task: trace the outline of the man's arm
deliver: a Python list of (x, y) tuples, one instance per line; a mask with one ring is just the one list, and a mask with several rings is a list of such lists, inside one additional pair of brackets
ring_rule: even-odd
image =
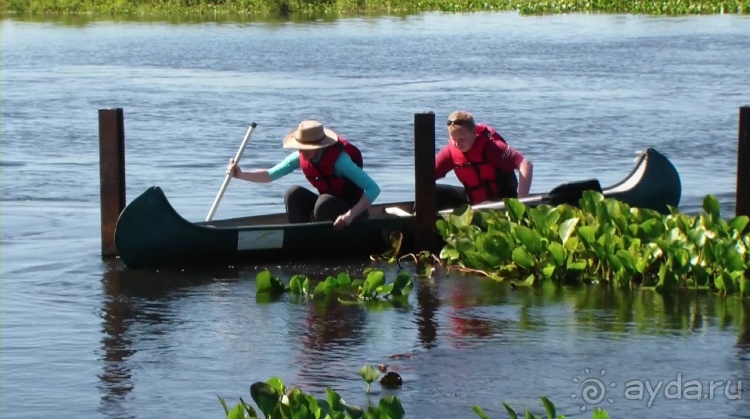
[(533, 173), (533, 164), (529, 160), (524, 157), (518, 167), (519, 172), (519, 176), (518, 199), (528, 197), (530, 189), (532, 183)]
[(435, 178), (440, 179), (446, 176), (448, 172), (454, 169), (453, 161), (448, 147), (444, 147), (444, 148), (440, 150), (436, 157), (435, 162)]

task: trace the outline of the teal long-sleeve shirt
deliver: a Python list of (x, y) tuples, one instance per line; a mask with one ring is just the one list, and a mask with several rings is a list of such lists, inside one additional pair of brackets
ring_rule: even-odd
[[(341, 153), (334, 166), (334, 174), (337, 176), (347, 178), (363, 190), (370, 203), (373, 203), (379, 195), (381, 191), (378, 185), (369, 175), (353, 162), (347, 153)], [(295, 151), (285, 158), (285, 159), (269, 170), (269, 175), (272, 181), (287, 175), (295, 170), (300, 168), (299, 153)], [(316, 162), (322, 157), (322, 153), (316, 160)]]

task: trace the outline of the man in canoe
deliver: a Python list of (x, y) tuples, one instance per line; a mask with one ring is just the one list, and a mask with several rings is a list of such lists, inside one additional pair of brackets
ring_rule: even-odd
[[(489, 201), (496, 201), (508, 197), (523, 198), (528, 196), (532, 181), (533, 171), (533, 164), (519, 152), (510, 146), (506, 142), (494, 128), (484, 124), (477, 124), (470, 113), (463, 111), (455, 111), (449, 117), (447, 123), (449, 138), (448, 145), (438, 152), (435, 163), (436, 179), (444, 178), (452, 169), (463, 187), (436, 184), (436, 202), (439, 210), (458, 207), (467, 203), (474, 205)], [(520, 173), (516, 178), (515, 170)]]
[(244, 171), (231, 159), (226, 172), (236, 178), (252, 182), (267, 183), (278, 179), (298, 169), (302, 169), (303, 174), (318, 192), (317, 194), (308, 189), (298, 185), (288, 188), (285, 194), (285, 206), (290, 223), (303, 223), (317, 221), (334, 221), (334, 228), (342, 228), (356, 221), (369, 219), (369, 207), (381, 192), (376, 182), (362, 169), (363, 165), (361, 153), (355, 146), (333, 131), (323, 126), (319, 121), (305, 120), (283, 138), (283, 148), (297, 149), (273, 168)]

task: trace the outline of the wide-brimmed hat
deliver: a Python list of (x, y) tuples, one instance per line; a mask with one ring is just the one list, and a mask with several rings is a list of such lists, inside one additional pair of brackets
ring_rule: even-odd
[(336, 143), (338, 140), (338, 134), (332, 130), (325, 128), (320, 122), (313, 120), (304, 120), (299, 124), (298, 128), (291, 130), (286, 136), (283, 141), (283, 148), (289, 148), (305, 150), (311, 150), (324, 148)]

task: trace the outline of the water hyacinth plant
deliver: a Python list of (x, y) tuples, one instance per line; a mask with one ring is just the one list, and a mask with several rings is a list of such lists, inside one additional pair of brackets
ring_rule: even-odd
[(338, 300), (344, 303), (358, 303), (381, 300), (400, 301), (407, 299), (413, 288), (413, 283), (411, 274), (404, 270), (400, 271), (392, 283), (386, 283), (385, 275), (382, 271), (374, 269), (367, 269), (365, 278), (352, 280), (348, 273), (339, 273), (337, 277), (329, 276), (324, 280), (319, 282), (311, 292), (310, 279), (304, 275), (299, 274), (291, 277), (287, 286), (280, 279), (267, 270), (259, 272), (256, 277), (256, 293), (260, 296), (275, 296), (289, 291), (292, 295), (314, 298), (336, 292), (340, 295)]
[(517, 199), (505, 199), (506, 209), (474, 211), (470, 208), (445, 215), (436, 224), (445, 244), (439, 256), (445, 265), (465, 271), (479, 273), (498, 280), (509, 280), (516, 285), (532, 286), (539, 281), (550, 280), (556, 283), (586, 283), (605, 282), (620, 286), (653, 288), (661, 292), (669, 292), (676, 289), (709, 290), (723, 295), (734, 294), (744, 297), (750, 293), (749, 275), (750, 261), (747, 257), (747, 250), (750, 245), (750, 234), (743, 233), (748, 225), (748, 216), (740, 216), (727, 220), (721, 218), (718, 200), (712, 195), (705, 196), (702, 213), (692, 216), (684, 214), (672, 207), (667, 215), (652, 210), (633, 208), (617, 200), (605, 198), (600, 192), (588, 191), (583, 194), (578, 207), (568, 205), (527, 207)]
[[(377, 405), (370, 405), (364, 408), (346, 403), (339, 394), (329, 387), (326, 390), (326, 399), (318, 399), (314, 396), (306, 393), (295, 387), (287, 388), (281, 379), (277, 377), (273, 377), (265, 382), (257, 382), (251, 385), (250, 393), (258, 409), (240, 398), (240, 402), (230, 410), (225, 400), (219, 397), (220, 402), (224, 409), (227, 419), (263, 418), (270, 419), (350, 419), (401, 419), (406, 415), (399, 399), (393, 395), (382, 397)], [(259, 409), (262, 416), (257, 413)]]
[[(405, 411), (399, 399), (393, 395), (381, 397), (377, 405), (369, 404), (366, 408), (346, 403), (339, 394), (329, 387), (326, 388), (326, 399), (319, 399), (295, 387), (288, 388), (279, 377), (273, 377), (265, 382), (256, 382), (250, 386), (250, 394), (258, 409), (240, 398), (240, 402), (230, 410), (224, 398), (217, 396), (224, 410), (227, 419), (341, 419), (401, 419), (405, 418)], [(549, 419), (565, 419), (564, 415), (557, 415), (556, 409), (553, 403), (544, 396), (541, 399)], [(377, 378), (377, 370), (366, 364), (359, 373), (368, 384)], [(591, 419), (608, 419), (607, 412), (600, 408), (596, 408)], [(474, 405), (472, 409), (481, 419), (489, 419), (480, 406)], [(502, 403), (511, 419), (518, 419), (518, 414), (506, 403)], [(532, 415), (526, 408), (525, 418), (540, 419), (542, 417)], [(429, 412), (420, 412), (420, 417), (430, 417)]]

